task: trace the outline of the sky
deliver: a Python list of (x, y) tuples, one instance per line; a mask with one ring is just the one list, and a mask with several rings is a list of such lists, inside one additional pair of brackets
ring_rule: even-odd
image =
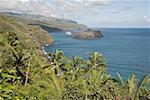
[(22, 13), (33, 14), (37, 14), (46, 16), (50, 16), (60, 18), (64, 18), (73, 20), (78, 22), (79, 23), (84, 24), (90, 27), (101, 27), (101, 28), (105, 27), (120, 28), (120, 27), (127, 28), (150, 28), (150, 0), (0, 0), (0, 12), (8, 12), (6, 11), (13, 12)]

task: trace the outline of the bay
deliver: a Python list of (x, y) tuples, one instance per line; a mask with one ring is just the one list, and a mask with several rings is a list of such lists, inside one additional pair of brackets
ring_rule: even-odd
[(67, 36), (64, 31), (50, 31), (49, 29), (49, 34), (54, 37), (55, 42), (56, 43), (45, 48), (46, 52), (52, 52), (56, 50), (56, 49), (61, 50), (63, 51), (65, 56), (71, 57), (76, 55), (80, 56), (85, 59), (87, 58), (89, 53), (92, 52), (97, 51), (101, 53), (106, 58), (107, 64), (107, 72), (113, 76), (116, 77), (116, 72), (117, 72), (121, 73), (124, 78), (126, 79), (132, 74), (136, 74), (138, 78), (140, 78), (144, 75), (146, 74), (150, 74), (150, 29), (146, 28), (100, 28), (100, 29), (104, 36), (100, 39), (89, 40), (75, 39), (72, 38)]

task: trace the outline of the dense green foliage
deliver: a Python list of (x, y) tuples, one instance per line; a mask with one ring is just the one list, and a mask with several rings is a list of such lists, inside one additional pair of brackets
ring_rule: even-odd
[(150, 90), (148, 86), (150, 81), (150, 76), (143, 76), (143, 80), (142, 78), (138, 83), (135, 75), (131, 75), (128, 80), (124, 80), (118, 72), (117, 74), (119, 79), (115, 79), (109, 75), (106, 71), (106, 64), (105, 60), (103, 56), (97, 52), (91, 53), (87, 59), (83, 59), (77, 56), (72, 58), (65, 57), (62, 51), (57, 51), (49, 54), (49, 60), (42, 54), (40, 47), (36, 45), (37, 40), (32, 40), (32, 38), (28, 38), (23, 34), (18, 33), (18, 31), (14, 31), (9, 29), (7, 31), (7, 27), (2, 26), (0, 32), (0, 100), (42, 100), (150, 100)]
[(122, 99), (127, 100), (131, 99), (132, 100), (136, 100), (140, 99), (142, 100), (146, 100), (150, 99), (150, 90), (146, 87), (150, 80), (149, 76), (144, 76), (142, 80), (137, 84), (136, 80), (135, 75), (131, 75), (127, 81), (123, 80), (120, 74), (118, 73), (119, 80), (115, 80), (110, 76), (106, 72), (106, 65), (105, 60), (102, 55), (96, 52), (90, 54), (88, 59), (82, 59), (79, 57), (68, 58), (63, 55), (63, 52), (57, 51), (49, 54), (50, 58), (51, 59), (47, 60), (43, 57), (43, 58), (36, 53), (36, 49), (32, 47), (26, 48), (23, 43), (20, 43), (19, 39), (15, 33), (9, 32), (4, 35), (5, 36), (1, 35), (1, 53), (0, 57), (2, 58), (0, 63), (1, 67), (0, 73), (0, 99), (11, 99), (16, 100), (29, 99), (50, 100), (48, 99), (55, 100), (62, 100), (60, 99), (69, 100), (74, 100), (78, 99), (83, 100), (112, 100), (112, 99), (116, 100), (120, 100)]

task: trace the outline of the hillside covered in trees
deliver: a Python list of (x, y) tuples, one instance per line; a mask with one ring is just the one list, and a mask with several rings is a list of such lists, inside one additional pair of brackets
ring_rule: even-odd
[(63, 52), (56, 50), (56, 52), (52, 52), (48, 54), (50, 58), (49, 59), (45, 56), (44, 56), (42, 51), (41, 46), (47, 43), (52, 43), (53, 39), (47, 35), (48, 33), (38, 26), (30, 25), (12, 18), (5, 15), (0, 15), (0, 100), (150, 100), (150, 91), (149, 87), (150, 77), (146, 74), (138, 83), (135, 75), (131, 75), (128, 80), (124, 80), (118, 72), (117, 74), (119, 78), (115, 79), (109, 75), (106, 71), (107, 64), (106, 63), (106, 59), (101, 54), (97, 52), (91, 53), (87, 59), (83, 59), (76, 56), (72, 58), (69, 58), (63, 55)]

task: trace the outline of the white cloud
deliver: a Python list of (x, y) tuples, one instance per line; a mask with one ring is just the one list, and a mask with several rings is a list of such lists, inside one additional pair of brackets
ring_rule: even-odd
[[(119, 0), (0, 0), (0, 11), (10, 11), (17, 12), (34, 14), (38, 14), (47, 16), (58, 17), (76, 20), (84, 24), (93, 24), (98, 25), (100, 24), (105, 25), (105, 24), (109, 26), (110, 24), (114, 25), (117, 23), (121, 25), (123, 24), (121, 23), (127, 23), (133, 25), (147, 25), (147, 23), (150, 23), (150, 18), (147, 16), (141, 16), (144, 15), (148, 15), (144, 13), (145, 8), (141, 8), (141, 10), (138, 15), (135, 13), (141, 5), (139, 6), (134, 5), (140, 3), (131, 4), (129, 0), (124, 0), (119, 2)], [(137, 21), (132, 21), (132, 19), (134, 19)], [(131, 17), (133, 16), (134, 18)], [(119, 19), (120, 21), (117, 20)], [(131, 18), (131, 22), (130, 20)]]
[(86, 6), (95, 6), (93, 7), (97, 6), (100, 6), (109, 5), (111, 1), (112, 0), (75, 0), (75, 1), (80, 3)]
[(125, 11), (131, 10), (133, 8), (130, 6), (127, 6), (123, 7), (117, 10), (113, 10), (112, 12), (109, 13), (115, 14), (119, 14)]
[(142, 16), (143, 20), (144, 20), (150, 24), (150, 16)]
[(92, 11), (93, 12), (97, 10), (95, 8), (108, 5), (110, 4), (110, 0), (0, 0), (0, 10), (11, 11), (9, 10), (18, 12), (29, 13), (40, 14), (49, 16), (51, 15), (57, 17), (62, 17), (74, 19), (78, 17), (80, 17), (84, 14), (90, 15)]
[(30, 0), (19, 0), (17, 1), (21, 1), (26, 2)]

